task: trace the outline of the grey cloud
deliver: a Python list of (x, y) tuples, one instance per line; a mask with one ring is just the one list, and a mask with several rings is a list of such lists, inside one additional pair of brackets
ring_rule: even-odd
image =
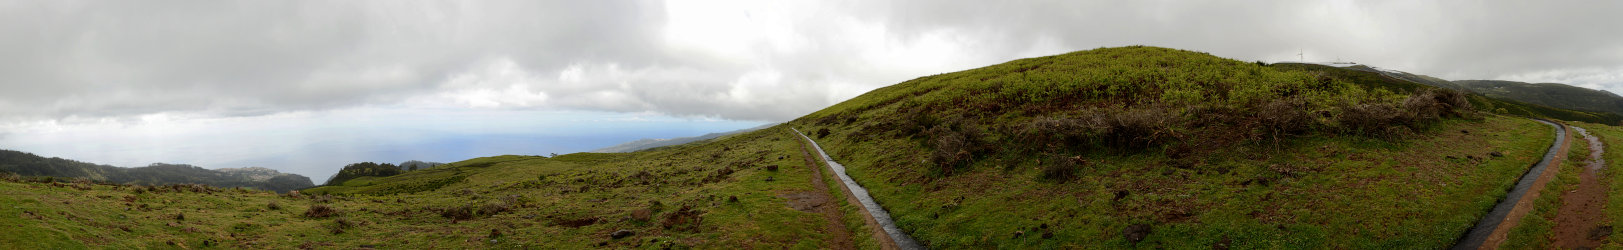
[[(1595, 77), (1597, 69), (1623, 69), (1623, 33), (1614, 32), (1623, 3), (1566, 1), (1514, 2), (1449, 1), (1437, 2), (1397, 1), (1329, 2), (1297, 1), (1047, 1), (1013, 2), (900, 0), (894, 1), (748, 2), (740, 5), (763, 5), (766, 10), (719, 11), (711, 15), (748, 18), (746, 23), (768, 25), (755, 30), (719, 30), (714, 34), (668, 34), (669, 9), (661, 2), (621, 1), (407, 2), (94, 2), (64, 1), (0, 3), (0, 58), (0, 109), (0, 115), (8, 119), (113, 116), (175, 111), (241, 116), (399, 102), (420, 97), (480, 90), (503, 92), (512, 107), (644, 112), (751, 120), (788, 120), (870, 89), (929, 74), (944, 73), (1026, 57), (1102, 47), (1140, 44), (1198, 50), (1241, 60), (1290, 61), (1300, 49), (1313, 61), (1347, 60), (1453, 79), (1579, 80), (1573, 83), (1620, 90), (1617, 76)], [(457, 76), (482, 74), (497, 61), (511, 62), (525, 79), (494, 79), (478, 84), (452, 83)], [(669, 38), (697, 38), (744, 34), (745, 41), (720, 47), (690, 48)], [(558, 75), (574, 66), (597, 72), (578, 83), (561, 82)]]
[(385, 103), (432, 90), (445, 76), (476, 62), (498, 56), (516, 56), (533, 65), (557, 66), (585, 58), (638, 61), (650, 33), (645, 15), (657, 15), (646, 8), (622, 2), (396, 2), (246, 2), (218, 1), (157, 3), (54, 1), (0, 4), (0, 54), (12, 60), (0, 61), (0, 114), (10, 118), (121, 115), (174, 111), (218, 110), (220, 114), (262, 113), (264, 109), (285, 110), (321, 109), (368, 103)]

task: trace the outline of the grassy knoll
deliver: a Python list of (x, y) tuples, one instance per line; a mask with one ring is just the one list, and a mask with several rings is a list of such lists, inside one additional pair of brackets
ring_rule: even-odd
[(960, 72), (924, 77), (876, 90), (788, 123), (811, 133), (889, 208), (901, 227), (930, 247), (1099, 247), (1224, 246), (1244, 248), (1316, 247), (1337, 248), (1437, 248), (1447, 246), (1484, 214), (1553, 140), (1549, 127), (1523, 118), (1471, 113), (1468, 97), (1426, 86), (1387, 87), (1305, 71), (1279, 69), (1192, 52), (1150, 47), (1123, 47), (1031, 58)]

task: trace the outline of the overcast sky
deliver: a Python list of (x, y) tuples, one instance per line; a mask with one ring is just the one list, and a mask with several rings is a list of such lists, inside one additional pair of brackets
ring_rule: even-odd
[[(1620, 92), (1623, 78), (1623, 1), (682, 1), (0, 1), (0, 147), (126, 167), (153, 162), (190, 163), (212, 168), (262, 166), (309, 175), (320, 182), (345, 162), (420, 159), (449, 161), (494, 154), (538, 154), (583, 151), (641, 137), (688, 136), (792, 119), (865, 92), (919, 76), (956, 71), (1021, 58), (1112, 46), (1149, 45), (1202, 51), (1238, 60), (1296, 61), (1301, 50), (1308, 61), (1351, 61), (1449, 79), (1493, 79), (1563, 83)], [(450, 155), (451, 148), (489, 148)]]

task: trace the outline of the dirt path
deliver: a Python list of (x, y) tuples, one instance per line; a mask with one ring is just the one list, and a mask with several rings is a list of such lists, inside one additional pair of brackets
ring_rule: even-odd
[(838, 185), (853, 205), (860, 205), (860, 210), (867, 225), (875, 231), (874, 239), (878, 240), (882, 249), (925, 249), (921, 245), (910, 237), (895, 224), (889, 213), (872, 198), (867, 190), (846, 174), (844, 166), (835, 161), (814, 141), (796, 129), (791, 128), (810, 148), (816, 151), (815, 156), (820, 157), (833, 175), (837, 177), (842, 185)]
[(801, 151), (806, 167), (811, 170), (811, 181), (815, 191), (786, 194), (782, 196), (789, 199), (791, 207), (798, 210), (822, 214), (825, 220), (826, 232), (830, 233), (830, 241), (826, 248), (831, 249), (856, 249), (850, 233), (845, 226), (842, 219), (842, 214), (838, 209), (831, 196), (820, 167), (814, 161), (807, 148), (809, 147), (805, 141), (799, 140), (802, 147)]
[(1600, 224), (1606, 220), (1605, 208), (1608, 197), (1607, 190), (1609, 186), (1605, 178), (1600, 177), (1600, 171), (1605, 163), (1602, 157), (1605, 148), (1598, 139), (1588, 133), (1585, 129), (1577, 127), (1570, 127), (1578, 132), (1589, 142), (1590, 152), (1589, 158), (1580, 176), (1580, 182), (1578, 188), (1572, 192), (1563, 195), (1553, 231), (1555, 237), (1552, 245), (1558, 249), (1595, 248), (1600, 246), (1605, 237), (1611, 233), (1611, 227)]
[(1533, 207), (1533, 201), (1537, 199), (1541, 190), (1556, 174), (1569, 146), (1570, 136), (1564, 125), (1554, 123), (1542, 120), (1537, 121), (1554, 127), (1556, 139), (1540, 161), (1530, 168), (1517, 182), (1510, 192), (1497, 204), (1472, 228), (1467, 231), (1452, 249), (1497, 249), (1507, 238), (1510, 229), (1515, 227), (1519, 222)]

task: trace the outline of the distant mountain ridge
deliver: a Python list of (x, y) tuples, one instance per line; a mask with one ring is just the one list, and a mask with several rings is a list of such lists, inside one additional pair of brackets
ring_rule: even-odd
[(613, 146), (597, 149), (589, 152), (596, 153), (619, 153), (634, 152), (647, 149), (685, 144), (699, 141), (703, 141), (717, 138), (723, 136), (753, 131), (774, 126), (781, 123), (770, 123), (764, 125), (745, 129), (716, 133), (709, 133), (704, 135), (691, 137), (683, 137), (664, 139), (641, 139)]
[(1605, 112), (1623, 115), (1623, 97), (1610, 92), (1557, 83), (1531, 83), (1511, 81), (1491, 80), (1460, 80), (1455, 82), (1473, 92), (1492, 97), (1510, 99), (1558, 108), (1595, 112)]
[(1412, 91), (1412, 87), (1406, 87), (1404, 83), (1415, 83), (1428, 86), (1458, 90), (1482, 98), (1471, 98), (1473, 105), (1482, 110), (1498, 113), (1534, 117), (1546, 117), (1556, 119), (1611, 124), (1623, 123), (1623, 97), (1609, 92), (1556, 83), (1546, 83), (1534, 84), (1510, 81), (1484, 80), (1467, 80), (1451, 81), (1429, 76), (1353, 63), (1311, 63), (1284, 62), (1272, 64), (1277, 67), (1313, 71), (1353, 79), (1370, 84), (1377, 84), (1391, 91)]
[(144, 167), (127, 168), (89, 163), (55, 157), (48, 158), (29, 153), (11, 150), (0, 150), (0, 170), (26, 176), (47, 176), (61, 178), (85, 178), (90, 180), (129, 184), (154, 185), (177, 184), (202, 184), (220, 187), (243, 187), (284, 192), (315, 186), (309, 178), (301, 175), (285, 173), (263, 167), (231, 168), (212, 170), (190, 165), (176, 164), (154, 163)]

